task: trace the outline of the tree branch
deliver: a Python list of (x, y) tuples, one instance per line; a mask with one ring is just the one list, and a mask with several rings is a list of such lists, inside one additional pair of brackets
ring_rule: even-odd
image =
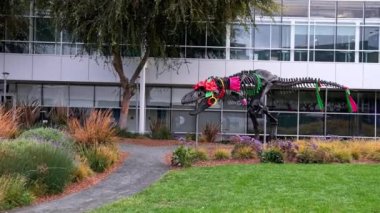
[(120, 79), (120, 82), (123, 88), (124, 88), (129, 85), (128, 78), (125, 76), (122, 63), (122, 59), (120, 53), (117, 49), (118, 48), (113, 48), (112, 50), (113, 60), (112, 58), (112, 63), (114, 67), (115, 71), (118, 75)]

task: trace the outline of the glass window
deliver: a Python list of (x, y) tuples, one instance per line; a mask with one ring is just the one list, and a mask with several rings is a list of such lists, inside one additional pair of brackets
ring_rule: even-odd
[(172, 91), (172, 107), (175, 108), (182, 108), (193, 109), (195, 105), (195, 103), (190, 104), (186, 105), (182, 105), (181, 102), (182, 97), (186, 94), (194, 90), (191, 88), (173, 88)]
[(36, 26), (35, 27), (35, 35), (34, 33), (35, 39), (33, 40), (38, 41), (57, 41), (59, 40), (58, 37), (53, 20), (49, 18), (36, 18), (35, 21)]
[(335, 54), (335, 61), (338, 62), (355, 62), (355, 52), (351, 51), (336, 51)]
[(334, 1), (327, 1), (315, 0), (311, 0), (310, 11), (311, 14), (310, 15), (311, 17), (322, 18), (335, 18), (336, 16), (335, 8), (336, 4), (336, 2)]
[(314, 61), (329, 62), (333, 62), (334, 60), (334, 51), (310, 51), (310, 61)]
[[(324, 109), (320, 109), (317, 103), (316, 91), (314, 90), (309, 90), (305, 91), (300, 91), (300, 96), (299, 105), (300, 109), (298, 109), (302, 112), (319, 112), (324, 111)], [(319, 94), (320, 94), (321, 100), (322, 100), (324, 105), (325, 105), (325, 90), (321, 90)]]
[(360, 50), (379, 50), (379, 27), (361, 27), (361, 33)]
[[(272, 112), (271, 114), (275, 116), (278, 120), (277, 134), (280, 135), (297, 135), (297, 113), (276, 113)], [(271, 134), (273, 126), (271, 125), (270, 121), (267, 116), (267, 134)]]
[(136, 114), (137, 110), (135, 109), (129, 109), (128, 115), (127, 126), (127, 130), (131, 132), (137, 132), (138, 130), (138, 115)]
[(283, 16), (286, 17), (308, 17), (308, 1), (290, 0), (282, 0), (283, 4)]
[(204, 129), (207, 123), (213, 124), (217, 124), (220, 125), (221, 121), (221, 116), (220, 112), (216, 112), (206, 111), (207, 112), (202, 112), (198, 117), (198, 124), (199, 132), (202, 132)]
[(270, 60), (270, 50), (262, 50), (258, 49), (256, 51), (255, 49), (253, 56), (255, 57), (252, 59), (257, 60)]
[[(334, 49), (335, 28), (335, 26), (325, 26), (317, 25), (313, 28), (315, 28), (314, 37), (314, 48), (317, 49)], [(312, 46), (312, 41), (311, 43), (311, 48)]]
[(307, 58), (307, 50), (298, 50), (294, 51), (294, 60), (297, 61), (305, 61), (309, 60)]
[(187, 47), (186, 50), (186, 57), (189, 58), (204, 58), (206, 57), (205, 53), (206, 55), (206, 49), (204, 48), (191, 48)]
[(41, 85), (23, 84), (17, 84), (17, 102), (22, 103), (27, 103), (27, 104), (31, 103), (35, 101), (38, 101), (39, 104), (42, 104), (41, 100), (41, 93), (42, 87)]
[(271, 60), (284, 61), (290, 61), (290, 50), (273, 50), (272, 48), (271, 53)]
[[(326, 107), (328, 112), (348, 112), (348, 109), (346, 100), (345, 91), (343, 90), (339, 90), (335, 91), (328, 91), (328, 97), (327, 102), (328, 102)], [(352, 91), (351, 90), (351, 95), (357, 102), (357, 93)]]
[(270, 95), (268, 96), (267, 103), (268, 108), (272, 111), (297, 111), (298, 99), (298, 90), (294, 89), (293, 90), (283, 91), (276, 90), (272, 91)]
[(165, 109), (148, 109), (150, 110), (146, 110), (146, 130), (151, 131), (151, 128), (155, 127), (156, 124), (157, 126), (157, 121), (160, 125), (167, 126), (165, 127), (170, 128), (170, 111)]
[(224, 24), (214, 24), (212, 25), (208, 25), (207, 30), (207, 46), (226, 46), (226, 28)]
[(226, 58), (225, 49), (226, 48), (207, 48), (207, 58), (210, 59), (224, 59)]
[(206, 46), (206, 24), (203, 25), (205, 26), (200, 27), (196, 27), (196, 25), (191, 25), (187, 30), (187, 40), (186, 44), (190, 46)]
[(170, 88), (164, 87), (148, 87), (146, 90), (146, 105), (149, 107), (168, 107), (170, 106), (171, 94)]
[(375, 51), (376, 52), (372, 51), (367, 51), (363, 52), (360, 52), (359, 55), (359, 60), (360, 62), (371, 63), (378, 63), (379, 61), (379, 52)]
[(270, 25), (256, 25), (256, 26), (254, 29), (254, 45), (252, 45), (256, 48), (270, 48)]
[(308, 46), (308, 26), (302, 25), (295, 25), (295, 48), (305, 48), (305, 50)]
[(247, 113), (243, 112), (223, 112), (222, 132), (224, 133), (237, 134), (244, 134), (246, 131), (246, 122)]
[(64, 107), (68, 106), (68, 98), (69, 100), (68, 93), (68, 86), (60, 85), (43, 85), (43, 105), (45, 106), (60, 107)]
[(272, 25), (271, 28), (271, 48), (290, 48), (290, 26), (286, 25)]
[(56, 54), (56, 45), (51, 43), (34, 43), (34, 53), (37, 54)]
[(249, 26), (235, 25), (231, 25), (230, 36), (230, 46), (233, 47), (242, 47), (246, 48), (247, 47), (251, 47), (251, 42), (250, 38), (251, 38), (250, 32), (250, 28)]
[(327, 121), (326, 125), (327, 135), (350, 136), (362, 136), (373, 137), (375, 128), (374, 121), (375, 116), (371, 115), (366, 115), (344, 114), (328, 114), (327, 117)]
[(363, 2), (344, 1), (337, 1), (337, 14), (338, 20), (344, 18), (363, 18)]
[[(259, 134), (263, 134), (264, 132), (264, 116), (261, 114), (259, 114), (257, 118), (259, 131)], [(247, 117), (247, 133), (251, 134), (255, 134), (255, 133), (253, 129), (253, 124), (251, 119), (249, 115)], [(269, 133), (268, 131), (267, 129), (267, 133)]]
[(365, 14), (364, 14), (366, 19), (379, 19), (380, 17), (380, 2), (370, 2), (366, 1), (365, 3), (364, 1), (365, 9)]
[(92, 86), (71, 86), (69, 87), (70, 95), (70, 107), (94, 107), (94, 87)]
[(96, 86), (95, 89), (95, 106), (101, 108), (119, 108), (120, 106), (120, 102), (119, 104), (120, 98), (120, 88), (118, 87), (100, 86)]
[(253, 50), (247, 49), (239, 49), (231, 48), (230, 51), (230, 58), (233, 59), (243, 59), (247, 60), (252, 58), (253, 54)]
[(196, 122), (196, 116), (193, 116), (189, 115), (189, 111), (172, 111), (172, 115), (171, 122), (172, 126), (171, 127), (172, 132), (178, 132), (193, 133), (195, 132)]
[(336, 49), (349, 50), (354, 50), (355, 48), (355, 26), (337, 26), (337, 32)]
[(29, 43), (25, 42), (5, 42), (4, 45), (4, 52), (9, 53), (29, 53)]
[(18, 19), (20, 20), (16, 29), (14, 29), (14, 25), (10, 24), (6, 24), (5, 39), (8, 40), (27, 41), (29, 40), (29, 18), (24, 18), (22, 19)]
[(353, 97), (358, 107), (358, 112), (363, 113), (374, 113), (375, 111), (375, 93), (373, 92), (355, 92), (353, 93), (352, 94), (352, 98)]
[(324, 135), (324, 116), (326, 116), (322, 113), (300, 113), (299, 128), (299, 134), (302, 135)]

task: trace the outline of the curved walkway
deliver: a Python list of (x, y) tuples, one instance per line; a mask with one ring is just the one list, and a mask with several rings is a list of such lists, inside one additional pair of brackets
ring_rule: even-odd
[(16, 209), (10, 212), (26, 213), (57, 212), (82, 212), (90, 210), (119, 199), (127, 197), (136, 193), (142, 190), (161, 177), (170, 168), (164, 162), (164, 157), (167, 152), (172, 150), (174, 147), (152, 147), (128, 144), (120, 144), (121, 149), (127, 151), (129, 155), (127, 159), (119, 169), (113, 173), (106, 179), (100, 183), (90, 188), (53, 201), (33, 206)]

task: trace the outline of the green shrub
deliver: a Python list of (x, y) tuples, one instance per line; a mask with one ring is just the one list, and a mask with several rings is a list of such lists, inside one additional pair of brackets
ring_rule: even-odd
[(276, 148), (270, 148), (266, 150), (264, 150), (261, 154), (261, 162), (268, 163), (266, 162), (275, 163), (284, 163), (284, 155), (281, 151), (280, 149)]
[(209, 159), (208, 157), (207, 150), (203, 149), (195, 149), (193, 152), (193, 161), (205, 161)]
[(96, 172), (101, 173), (99, 172), (103, 172), (117, 161), (119, 154), (119, 152), (117, 148), (113, 146), (97, 145), (99, 146), (83, 147), (82, 148), (82, 155), (85, 156), (91, 169)]
[(28, 140), (45, 141), (54, 145), (55, 146), (59, 146), (66, 149), (71, 150), (73, 150), (74, 146), (74, 142), (63, 132), (57, 129), (51, 128), (45, 128), (41, 127), (39, 128), (31, 129), (23, 132), (20, 136), (19, 138), (22, 138)]
[(89, 164), (88, 163), (87, 159), (85, 157), (77, 156), (76, 158), (76, 162), (75, 169), (73, 174), (74, 178), (74, 182), (75, 180), (76, 182), (84, 179), (93, 175), (94, 172), (91, 169)]
[(36, 183), (41, 184), (40, 188), (45, 188), (46, 192), (41, 192), (41, 194), (55, 194), (63, 191), (65, 186), (71, 181), (74, 168), (74, 159), (71, 153), (59, 147), (56, 147), (48, 143), (19, 139), (19, 140), (0, 143), (0, 175), (15, 174), (19, 174), (25, 176), (27, 179), (27, 184), (31, 185)]
[(234, 159), (250, 159), (254, 158), (254, 155), (252, 147), (244, 144), (236, 144), (233, 149), (231, 154)]
[(115, 127), (115, 131), (117, 136), (119, 137), (126, 138), (136, 138), (140, 136), (140, 134), (138, 133), (133, 133), (128, 131), (124, 129), (118, 128), (120, 127)]
[(172, 154), (171, 164), (174, 166), (186, 167), (190, 167), (194, 161), (194, 150), (190, 148), (187, 148), (181, 145), (181, 146), (178, 147)]
[(214, 158), (217, 160), (222, 160), (229, 159), (230, 157), (230, 152), (228, 150), (224, 149), (217, 149), (214, 154)]
[(33, 200), (34, 199), (32, 195), (28, 190), (26, 186), (26, 178), (19, 175), (3, 175), (5, 176), (0, 176), (0, 211), (17, 207), (30, 204)]
[(348, 150), (336, 150), (333, 154), (334, 160), (335, 162), (342, 163), (350, 163), (352, 160), (352, 156), (350, 151)]

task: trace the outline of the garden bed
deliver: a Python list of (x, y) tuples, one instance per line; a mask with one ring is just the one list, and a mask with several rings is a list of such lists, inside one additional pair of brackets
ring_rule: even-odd
[(171, 146), (178, 145), (182, 144), (178, 141), (176, 140), (160, 140), (147, 138), (141, 139), (133, 138), (125, 138), (127, 139), (122, 139), (121, 143), (133, 144), (136, 145), (153, 146)]

